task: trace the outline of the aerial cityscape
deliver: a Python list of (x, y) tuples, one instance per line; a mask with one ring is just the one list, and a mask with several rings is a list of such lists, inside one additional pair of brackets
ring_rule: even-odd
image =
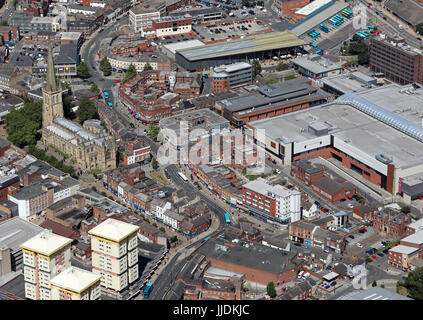
[[(0, 0), (0, 300), (162, 300), (180, 301), (172, 315), (244, 315), (253, 301), (322, 300), (423, 300), (423, 0)], [(220, 301), (217, 309), (189, 309), (182, 301)], [(238, 308), (224, 304), (239, 301)]]

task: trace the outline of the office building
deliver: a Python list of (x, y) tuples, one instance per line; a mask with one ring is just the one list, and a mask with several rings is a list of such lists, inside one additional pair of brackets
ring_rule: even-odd
[(370, 69), (377, 73), (383, 73), (385, 77), (400, 84), (408, 84), (416, 82), (423, 84), (423, 50), (411, 47), (407, 44), (403, 38), (397, 37), (387, 37), (381, 34), (379, 37), (370, 39)]
[(23, 243), (21, 246), (23, 253), (23, 270), (25, 282), (25, 297), (34, 300), (51, 300), (51, 293), (50, 280), (61, 272), (70, 267), (71, 252), (70, 248), (72, 240), (49, 232), (43, 232)]
[(214, 93), (219, 91), (226, 90), (252, 84), (253, 77), (252, 74), (252, 67), (250, 64), (243, 62), (225, 65), (214, 68), (212, 75), (212, 92)]
[(120, 293), (128, 288), (132, 284), (137, 281), (139, 277), (138, 270), (138, 241), (137, 234), (139, 227), (134, 225), (110, 218), (89, 231), (91, 238), (92, 258), (93, 272), (102, 276), (101, 281), (102, 289), (113, 293)]
[(152, 20), (160, 18), (160, 12), (155, 9), (156, 8), (151, 8), (147, 9), (140, 6), (136, 6), (138, 7), (131, 8), (129, 11), (129, 17), (130, 23), (136, 33), (143, 29), (152, 27)]

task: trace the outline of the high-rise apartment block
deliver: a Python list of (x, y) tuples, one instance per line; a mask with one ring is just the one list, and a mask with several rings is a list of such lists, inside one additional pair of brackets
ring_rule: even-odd
[(25, 294), (26, 298), (34, 300), (51, 300), (51, 295), (50, 280), (57, 275), (70, 267), (70, 262), (71, 252), (70, 248), (72, 240), (49, 232), (43, 232), (23, 243), (21, 246), (23, 253), (23, 265), (25, 285)]
[(101, 296), (101, 276), (95, 273), (72, 266), (59, 274), (51, 280), (51, 300), (98, 300)]
[(101, 285), (103, 290), (118, 294), (127, 289), (129, 286), (137, 281), (139, 277), (138, 268), (138, 242), (137, 233), (140, 227), (113, 219), (108, 219), (89, 231), (91, 237), (92, 259), (93, 272), (102, 276)]

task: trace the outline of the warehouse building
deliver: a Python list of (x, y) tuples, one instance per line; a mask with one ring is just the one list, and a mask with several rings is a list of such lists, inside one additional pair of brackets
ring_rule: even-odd
[(223, 42), (186, 49), (178, 50), (175, 56), (177, 63), (187, 70), (192, 71), (203, 69), (207, 69), (224, 64), (230, 64), (236, 62), (244, 61), (252, 59), (265, 59), (286, 54), (297, 55), (297, 53), (306, 53), (302, 48), (307, 44), (296, 36), (287, 32), (272, 32), (270, 33), (252, 36), (227, 42)]
[[(421, 95), (423, 88), (415, 84), (402, 87), (395, 84), (371, 89), (358, 93), (345, 94), (332, 103), (319, 106), (268, 119), (259, 120), (247, 124), (245, 133), (248, 139), (253, 141), (268, 153), (274, 155), (283, 165), (290, 165), (292, 161), (320, 157), (337, 160), (343, 167), (386, 190), (390, 193), (395, 194), (400, 191), (401, 181), (406, 178), (418, 174), (423, 174), (423, 131), (420, 118), (423, 114), (423, 103)], [(258, 129), (265, 129), (265, 135), (258, 134)], [(405, 97), (408, 105), (403, 106)]]

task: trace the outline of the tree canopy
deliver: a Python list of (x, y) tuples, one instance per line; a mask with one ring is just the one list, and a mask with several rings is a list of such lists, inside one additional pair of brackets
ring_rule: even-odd
[(423, 267), (418, 267), (420, 268), (417, 268), (413, 271), (409, 273), (404, 283), (404, 286), (407, 290), (411, 298), (418, 300), (423, 300)]
[(23, 147), (27, 145), (35, 145), (36, 141), (40, 139), (40, 135), (37, 131), (41, 128), (42, 124), (42, 100), (31, 102), (26, 102), (22, 108), (18, 110), (12, 110), (6, 117), (6, 130), (8, 134), (8, 138), (11, 142), (19, 147)]
[(267, 294), (272, 298), (273, 298), (277, 295), (276, 292), (275, 287), (273, 282), (269, 282), (267, 286)]
[(81, 78), (86, 78), (90, 76), (88, 65), (84, 62), (82, 62), (78, 65), (77, 70), (77, 76)]
[(81, 124), (85, 121), (91, 119), (97, 119), (99, 118), (96, 107), (94, 102), (86, 97), (82, 97), (79, 103), (79, 106), (76, 112), (76, 114), (78, 117), (79, 121)]
[(259, 61), (257, 60), (253, 60), (252, 64), (253, 72), (253, 78), (254, 78), (262, 72), (262, 68)]
[(147, 128), (147, 131), (150, 136), (155, 139), (157, 138), (158, 134), (159, 134), (160, 128), (157, 124), (153, 123), (150, 123)]
[(370, 50), (369, 46), (365, 43), (364, 39), (356, 35), (355, 34), (349, 44), (345, 42), (344, 43), (343, 47), (341, 49), (341, 53), (345, 55), (358, 55), (358, 64), (362, 65), (366, 65), (369, 63), (370, 57)]
[(143, 68), (144, 71), (153, 70), (152, 66), (148, 63), (147, 62), (144, 66), (144, 70)]
[(111, 73), (111, 65), (109, 61), (105, 56), (101, 61), (100, 64), (100, 69), (103, 73), (104, 76), (109, 76)]
[(130, 64), (130, 65), (126, 71), (125, 74), (123, 81), (126, 81), (131, 78), (137, 74), (137, 71), (134, 65), (132, 64)]
[(289, 69), (290, 68), (288, 64), (281, 62), (277, 65), (276, 70), (279, 71), (284, 71)]
[(98, 87), (94, 82), (91, 86), (90, 90), (94, 93), (98, 94), (100, 93), (100, 89)]

